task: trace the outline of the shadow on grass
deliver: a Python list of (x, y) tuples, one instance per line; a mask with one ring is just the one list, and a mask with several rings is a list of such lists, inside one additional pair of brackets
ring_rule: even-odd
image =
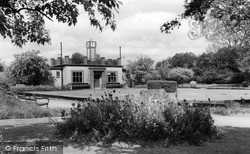
[[(65, 153), (123, 153), (140, 153), (144, 154), (157, 153), (226, 153), (250, 153), (250, 128), (223, 127), (217, 127), (222, 131), (223, 135), (222, 139), (218, 140), (213, 140), (205, 142), (202, 146), (197, 146), (181, 145), (166, 147), (160, 145), (133, 148), (133, 144), (130, 145), (122, 143), (118, 144), (119, 143), (103, 145), (97, 143), (79, 142), (75, 142), (67, 140), (63, 140), (64, 148)], [(16, 126), (18, 127), (10, 126), (0, 126), (0, 132), (2, 132), (3, 137), (3, 141), (22, 141), (26, 142), (39, 141), (52, 141), (50, 142), (62, 141), (55, 137), (53, 134), (55, 130), (55, 126), (49, 122), (45, 124), (36, 124), (25, 126)]]

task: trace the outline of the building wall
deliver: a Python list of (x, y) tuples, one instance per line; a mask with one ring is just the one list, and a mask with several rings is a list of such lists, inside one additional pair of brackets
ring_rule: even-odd
[(66, 85), (72, 82), (72, 71), (83, 71), (83, 82), (86, 83), (90, 83), (90, 80), (89, 67), (75, 66), (68, 66), (64, 68), (64, 73), (63, 71), (64, 77), (64, 85)]
[[(61, 87), (61, 72), (60, 70), (51, 70), (52, 76), (54, 77), (55, 81), (54, 85), (57, 87)], [(57, 72), (59, 72), (60, 73), (60, 77), (57, 77)]]
[[(83, 71), (83, 82), (85, 83), (89, 83), (90, 85), (90, 72), (89, 67), (77, 66), (65, 66), (63, 70), (63, 84), (66, 85), (70, 83), (72, 83), (72, 71)], [(117, 72), (117, 82), (121, 83), (121, 84), (123, 83), (122, 76), (122, 68), (120, 67), (107, 67), (106, 69), (106, 73), (111, 72)], [(52, 75), (55, 79), (55, 86), (61, 87), (61, 71), (59, 70), (51, 70)], [(57, 77), (57, 76), (56, 72), (60, 72), (60, 77)], [(93, 68), (95, 67), (90, 67)]]
[(109, 72), (117, 72), (118, 73), (118, 77), (117, 82), (121, 83), (122, 84), (123, 83), (122, 76), (122, 68), (120, 67), (116, 68), (118, 67), (115, 67), (111, 68), (113, 67), (110, 67), (106, 68), (106, 70), (107, 74)]

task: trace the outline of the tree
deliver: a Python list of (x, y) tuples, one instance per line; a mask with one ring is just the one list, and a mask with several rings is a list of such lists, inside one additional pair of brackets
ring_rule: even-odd
[(151, 58), (144, 56), (146, 57), (142, 57), (135, 61), (128, 61), (127, 67), (128, 71), (127, 77), (131, 79), (130, 83), (133, 82), (133, 84), (137, 85), (141, 85), (146, 83), (146, 81), (150, 75), (148, 74), (151, 73), (152, 73), (153, 69), (154, 62)]
[(179, 68), (174, 68), (170, 70), (168, 74), (168, 78), (174, 79), (180, 84), (182, 84), (186, 82), (189, 82), (192, 78), (194, 74), (194, 73), (191, 69), (183, 68), (177, 67)]
[(190, 52), (189, 53), (187, 52), (185, 53), (178, 53), (172, 57), (171, 61), (172, 67), (180, 67), (191, 68), (195, 66), (196, 64), (196, 57), (194, 53)]
[(32, 85), (51, 84), (53, 84), (54, 81), (51, 75), (50, 71), (50, 67), (47, 62), (48, 61), (46, 58), (39, 56), (40, 52), (41, 51), (36, 51), (32, 50), (32, 51), (25, 52), (21, 54), (15, 54), (14, 57), (15, 57), (15, 61), (11, 63), (10, 70), (10, 75), (15, 78), (16, 82), (21, 84)]
[(162, 80), (164, 80), (168, 78), (168, 72), (171, 70), (172, 66), (171, 62), (171, 58), (167, 58), (167, 59), (157, 62), (155, 68), (156, 69), (158, 74)]
[(72, 54), (72, 58), (71, 59), (73, 64), (83, 64), (84, 60), (83, 61), (84, 57), (81, 53), (77, 52)]
[(181, 20), (184, 19), (193, 19), (199, 23), (201, 24), (202, 32), (209, 35), (209, 31), (203, 31), (204, 27), (207, 27), (211, 25), (205, 22), (207, 18), (211, 18), (219, 21), (223, 21), (223, 25), (227, 25), (233, 29), (237, 26), (240, 31), (242, 25), (245, 25), (245, 23), (250, 21), (250, 1), (248, 0), (185, 0), (184, 7), (185, 7), (185, 11), (183, 13), (173, 20), (165, 23), (161, 26), (161, 31), (166, 33), (170, 33), (175, 27), (177, 27), (181, 26)]
[[(89, 15), (90, 24), (102, 30), (103, 26), (101, 20), (105, 21), (105, 25), (110, 27), (114, 30), (116, 26), (114, 18), (115, 17), (114, 12), (118, 12), (119, 7), (122, 3), (118, 0), (66, 0), (0, 0), (0, 33), (4, 38), (9, 37), (14, 45), (21, 47), (28, 42), (35, 42), (39, 44), (51, 43), (49, 32), (45, 27), (45, 19), (52, 20), (50, 21), (56, 20), (59, 22), (66, 23), (70, 26), (76, 24), (79, 14), (78, 8), (83, 7), (85, 12)], [(97, 17), (97, 13), (102, 18), (100, 21)]]

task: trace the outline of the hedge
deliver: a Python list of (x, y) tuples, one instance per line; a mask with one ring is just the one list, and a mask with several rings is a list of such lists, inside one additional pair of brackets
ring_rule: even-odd
[(169, 81), (155, 80), (151, 80), (147, 82), (147, 88), (150, 89), (163, 89), (167, 92), (176, 92), (177, 90), (177, 82), (175, 81)]
[(106, 88), (121, 88), (123, 86), (119, 83), (106, 83)]

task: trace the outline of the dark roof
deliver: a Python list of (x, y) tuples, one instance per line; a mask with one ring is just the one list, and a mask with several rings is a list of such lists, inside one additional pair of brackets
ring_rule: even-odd
[(60, 70), (61, 66), (64, 67), (70, 66), (77, 67), (110, 67), (123, 68), (123, 66), (111, 65), (107, 65), (93, 64), (64, 64), (62, 65), (57, 65), (51, 66), (51, 70)]

